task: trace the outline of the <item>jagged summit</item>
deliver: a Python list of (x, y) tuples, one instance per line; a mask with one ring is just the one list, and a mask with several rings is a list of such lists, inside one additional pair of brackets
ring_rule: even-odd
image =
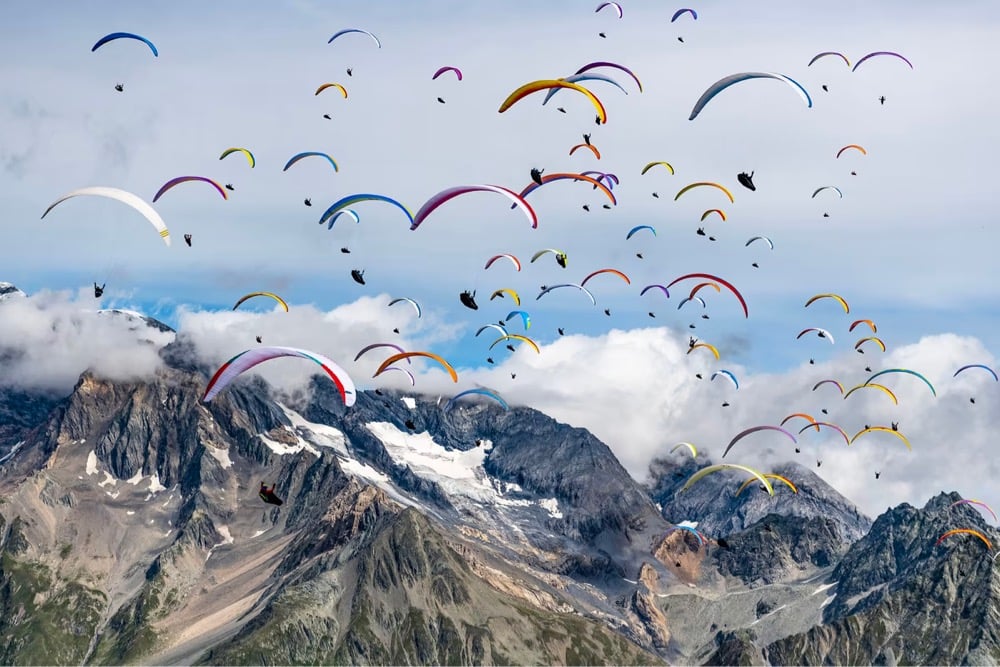
[(0, 282), (0, 301), (10, 298), (23, 297), (27, 294), (13, 284), (9, 282)]

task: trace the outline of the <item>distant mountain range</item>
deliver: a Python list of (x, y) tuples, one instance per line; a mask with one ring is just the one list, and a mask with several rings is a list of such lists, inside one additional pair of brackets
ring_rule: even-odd
[[(950, 527), (972, 527), (995, 542), (998, 533), (955, 493), (935, 495), (922, 509), (903, 504), (872, 520), (808, 469), (792, 463), (775, 472), (794, 480), (798, 493), (779, 485), (773, 498), (752, 484), (737, 496), (740, 477), (719, 472), (680, 492), (689, 476), (711, 461), (678, 456), (653, 462), (650, 488), (634, 481), (604, 444), (587, 431), (557, 422), (536, 410), (470, 401), (446, 410), (438, 396), (362, 391), (349, 409), (327, 378), (315, 377), (307, 396), (279, 397), (259, 378), (240, 380), (207, 405), (200, 401), (210, 370), (199, 365), (183, 333), (159, 350), (165, 366), (150, 382), (112, 382), (86, 372), (67, 396), (9, 388), (0, 390), (0, 658), (3, 664), (454, 664), (995, 664), (1000, 661), (1000, 584), (987, 546), (969, 534), (935, 542)], [(104, 310), (127, 327), (170, 328), (137, 312)], [(256, 494), (260, 483), (274, 484), (285, 505), (266, 505)], [(0, 300), (23, 292), (3, 282)]]

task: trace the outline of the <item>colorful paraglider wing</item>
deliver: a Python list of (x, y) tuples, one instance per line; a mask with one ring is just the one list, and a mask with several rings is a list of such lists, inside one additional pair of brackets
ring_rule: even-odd
[(255, 159), (252, 153), (246, 148), (233, 147), (227, 149), (220, 155), (219, 160), (223, 159), (229, 155), (236, 152), (240, 152), (244, 154), (251, 168), (255, 168)]
[(954, 373), (953, 377), (957, 376), (960, 373), (968, 369), (975, 368), (979, 368), (985, 370), (992, 375), (995, 381), (1000, 381), (1000, 378), (997, 374), (993, 369), (986, 365), (976, 363), (978, 364), (971, 364), (965, 365), (961, 367)]
[(630, 239), (634, 235), (639, 231), (644, 230), (648, 230), (655, 236), (657, 235), (655, 228), (649, 225), (637, 225), (628, 231), (626, 236), (626, 240)]
[(137, 34), (126, 32), (113, 32), (99, 39), (92, 48), (92, 53), (105, 44), (111, 41), (123, 38), (134, 39), (142, 42), (147, 45), (155, 57), (158, 57), (158, 51), (155, 45), (149, 39)]
[(872, 383), (868, 384), (863, 384), (853, 387), (844, 394), (844, 400), (856, 390), (864, 388), (871, 388), (880, 390), (889, 396), (894, 403), (894, 404), (898, 405), (898, 399), (894, 393), (886, 386), (876, 383)]
[(597, 116), (601, 123), (607, 123), (607, 116), (603, 104), (590, 90), (578, 84), (563, 80), (554, 80), (550, 79), (530, 82), (513, 91), (504, 101), (498, 109), (498, 113), (503, 113), (514, 104), (526, 96), (539, 91), (559, 87), (572, 89), (585, 95), (591, 102), (597, 111)]
[(315, 156), (324, 158), (334, 167), (335, 172), (339, 172), (339, 167), (332, 157), (325, 153), (314, 151), (308, 151), (299, 153), (291, 157), (285, 165), (282, 171), (287, 171), (292, 166), (299, 161), (307, 157)]
[(765, 241), (771, 250), (773, 250), (774, 246), (772, 241), (768, 237), (760, 236), (755, 236), (750, 239), (746, 242), (745, 246), (751, 245), (754, 241), (761, 240)]
[(862, 63), (876, 56), (892, 56), (901, 60), (907, 64), (912, 70), (914, 68), (911, 62), (905, 57), (899, 53), (888, 51), (877, 51), (868, 54), (858, 60), (852, 69), (855, 72)]
[(346, 34), (353, 33), (359, 33), (367, 35), (373, 39), (379, 49), (381, 48), (381, 44), (378, 38), (372, 33), (365, 30), (353, 28), (340, 30), (336, 33), (328, 40), (328, 44), (331, 43), (339, 37)]
[(525, 329), (529, 329), (531, 325), (530, 315), (526, 311), (520, 310), (515, 310), (508, 313), (505, 319), (505, 322), (511, 319), (516, 316), (518, 316), (521, 318), (523, 325)]
[(932, 395), (936, 396), (936, 391), (931, 383), (921, 374), (908, 369), (895, 368), (891, 369), (888, 369), (877, 372), (867, 379), (864, 384), (869, 384), (874, 379), (884, 374), (893, 373), (903, 373), (912, 375), (922, 380), (929, 388), (932, 392)]
[(399, 367), (393, 366), (389, 366), (385, 372), (394, 371), (400, 372), (407, 376), (410, 382), (411, 386), (415, 386), (415, 377), (412, 372), (407, 369)]
[(825, 338), (829, 340), (831, 344), (836, 344), (831, 334), (827, 330), (815, 327), (810, 327), (800, 332), (796, 337), (797, 340), (807, 333), (811, 332), (815, 332), (821, 337)]
[(444, 73), (449, 71), (454, 72), (457, 77), (458, 81), (462, 81), (463, 77), (462, 73), (457, 67), (449, 66), (443, 66), (438, 69), (432, 76), (432, 80), (435, 80)]
[(912, 450), (910, 443), (906, 437), (899, 431), (889, 427), (879, 426), (874, 426), (863, 429), (849, 439), (849, 444), (852, 444), (859, 437), (864, 434), (872, 432), (882, 432), (891, 433), (903, 441), (908, 450)]
[(432, 196), (418, 211), (414, 217), (410, 229), (415, 230), (433, 211), (446, 202), (455, 197), (472, 192), (491, 192), (503, 195), (512, 201), (514, 205), (521, 209), (531, 224), (531, 228), (537, 228), (538, 221), (536, 212), (520, 195), (504, 187), (492, 185), (469, 185), (467, 186), (459, 186), (446, 189)]
[(825, 384), (831, 384), (837, 388), (841, 394), (844, 394), (844, 388), (842, 384), (838, 381), (833, 379), (826, 379), (818, 382), (813, 386), (812, 391), (816, 391), (819, 387)]
[(806, 103), (808, 107), (812, 108), (812, 100), (808, 93), (803, 86), (794, 80), (782, 74), (763, 72), (743, 72), (724, 77), (710, 86), (696, 102), (688, 120), (694, 120), (700, 113), (707, 103), (723, 90), (735, 84), (748, 80), (760, 78), (767, 78), (781, 81), (789, 85)]
[(599, 160), (601, 159), (601, 155), (599, 150), (594, 145), (585, 143), (581, 143), (573, 146), (569, 151), (569, 155), (572, 156), (577, 149), (583, 148), (591, 151), (595, 158)]
[(687, 442), (680, 442), (670, 449), (670, 453), (672, 453), (681, 447), (685, 447), (691, 452), (692, 458), (697, 458), (697, 450), (695, 446), (691, 443)]
[(342, 84), (336, 83), (324, 83), (319, 86), (313, 95), (318, 95), (325, 90), (332, 87), (338, 89), (341, 93), (343, 98), (348, 98), (348, 94), (346, 88)]
[(829, 56), (834, 56), (838, 57), (843, 60), (848, 67), (851, 66), (849, 61), (847, 57), (843, 54), (839, 52), (829, 51), (824, 51), (814, 56), (809, 62), (807, 66), (810, 66), (820, 59)]
[[(601, 190), (613, 205), (617, 205), (616, 198), (610, 189), (598, 180), (582, 173), (557, 173), (545, 175), (541, 179), (543, 185), (556, 180), (565, 180), (584, 181), (589, 183), (596, 188)], [(519, 194), (523, 198), (541, 186), (541, 185), (533, 181), (523, 189)], [(510, 207), (514, 208), (516, 204)]]
[(639, 91), (642, 92), (642, 84), (636, 75), (628, 68), (616, 63), (604, 61), (596, 61), (585, 65), (576, 71), (575, 74), (580, 74), (599, 67), (608, 67), (617, 69), (629, 75), (636, 83)]
[(759, 481), (767, 490), (770, 496), (774, 496), (774, 490), (768, 479), (761, 473), (755, 470), (745, 466), (734, 464), (716, 464), (701, 469), (692, 475), (685, 483), (679, 491), (685, 491), (698, 481), (708, 475), (723, 470), (740, 470), (750, 474)]
[(697, 187), (703, 187), (707, 186), (716, 188), (722, 191), (727, 196), (731, 203), (734, 203), (734, 198), (731, 192), (726, 188), (720, 184), (712, 182), (695, 182), (683, 187), (675, 196), (674, 201), (678, 200), (681, 196), (690, 190)]
[(807, 307), (816, 301), (822, 298), (831, 298), (837, 301), (842, 307), (845, 313), (849, 313), (850, 311), (848, 303), (843, 298), (836, 294), (828, 293), (818, 294), (812, 297), (805, 303), (805, 307)]
[(486, 396), (493, 399), (498, 402), (501, 407), (505, 410), (509, 410), (509, 407), (505, 400), (498, 394), (491, 390), (483, 388), (473, 388), (461, 392), (452, 397), (444, 406), (444, 411), (449, 411), (456, 401), (464, 396), (473, 395), (479, 395)]
[(150, 205), (135, 194), (116, 188), (100, 186), (93, 186), (74, 190), (62, 196), (50, 205), (42, 215), (42, 220), (55, 207), (64, 201), (77, 196), (100, 196), (116, 200), (131, 206), (146, 218), (155, 228), (168, 247), (171, 245), (168, 229), (160, 216)]
[(992, 516), (994, 521), (1000, 520), (992, 508), (984, 502), (972, 499), (962, 499), (949, 505), (949, 509), (958, 505), (969, 504), (973, 504), (983, 508), (989, 512)]
[(692, 278), (704, 278), (718, 282), (732, 292), (738, 300), (743, 310), (745, 317), (748, 317), (748, 307), (745, 300), (740, 292), (729, 282), (714, 275), (705, 273), (693, 273), (680, 276), (667, 285), (668, 288), (681, 281)]
[(417, 356), (429, 358), (437, 362), (447, 371), (454, 382), (458, 383), (458, 376), (454, 368), (442, 357), (433, 353), (416, 351), (414, 352), (402, 352), (391, 356), (385, 360), (381, 364), (372, 377), (376, 377), (397, 361)]
[[(780, 481), (782, 482), (791, 489), (793, 493), (798, 493), (797, 487), (787, 478), (783, 476), (771, 473), (764, 473), (764, 478)], [(739, 495), (751, 484), (756, 480), (752, 476), (742, 483), (734, 495), (734, 497)]]
[(496, 297), (503, 298), (505, 294), (509, 294), (515, 303), (515, 305), (521, 305), (521, 300), (519, 294), (515, 290), (508, 288), (501, 288), (496, 290), (491, 294), (490, 298), (491, 302)]
[(875, 324), (872, 320), (868, 319), (860, 319), (853, 321), (849, 328), (849, 331), (853, 331), (856, 326), (861, 323), (868, 324), (872, 331), (872, 333), (877, 333), (877, 328)]
[(182, 176), (170, 180), (163, 185), (152, 198), (154, 203), (165, 193), (177, 185), (181, 183), (192, 181), (198, 181), (208, 183), (214, 187), (224, 199), (228, 200), (228, 196), (222, 186), (210, 178), (199, 176)]
[(592, 293), (586, 288), (581, 285), (569, 283), (567, 284), (561, 284), (549, 286), (542, 290), (536, 298), (537, 301), (546, 294), (556, 289), (568, 287), (572, 287), (577, 289), (584, 293), (591, 300), (593, 305), (596, 305), (596, 300)]
[(819, 193), (825, 190), (830, 189), (834, 190), (838, 194), (841, 199), (843, 198), (843, 193), (838, 187), (834, 186), (823, 186), (816, 189), (812, 194), (811, 198), (815, 198)]
[(959, 528), (946, 531), (945, 533), (940, 536), (935, 544), (935, 546), (939, 545), (943, 540), (953, 535), (966, 534), (972, 535), (979, 538), (987, 547), (990, 550), (994, 549), (989, 539), (979, 531), (971, 528)]
[(516, 271), (521, 271), (521, 264), (517, 257), (511, 254), (504, 253), (502, 254), (495, 255), (488, 259), (484, 267), (484, 270), (489, 269), (495, 261), (501, 258), (506, 258), (512, 263)]
[(727, 446), (722, 456), (725, 457), (727, 453), (731, 450), (734, 445), (744, 437), (753, 433), (765, 430), (771, 430), (780, 432), (792, 440), (793, 443), (797, 443), (795, 436), (791, 433), (783, 428), (778, 426), (763, 425), (746, 429), (737, 434), (730, 442)]
[(814, 424), (809, 424), (803, 427), (799, 430), (799, 434), (809, 428), (817, 427), (822, 426), (834, 429), (842, 435), (846, 445), (850, 446), (851, 441), (848, 435), (842, 428), (835, 424), (827, 422), (817, 422)]
[[(342, 215), (346, 215), (354, 219), (355, 223), (360, 224), (360, 217), (353, 209), (342, 209), (333, 214), (330, 218), (328, 224), (328, 230), (332, 229), (337, 219)], [(323, 219), (318, 222), (321, 226), (323, 223)]]
[(884, 352), (886, 351), (886, 347), (883, 341), (879, 338), (875, 336), (870, 336), (859, 339), (856, 343), (854, 347), (855, 349), (859, 349), (864, 343), (869, 342), (873, 342)]
[(810, 426), (814, 428), (819, 433), (819, 428), (818, 423), (812, 416), (806, 413), (792, 413), (783, 419), (780, 425), (782, 426), (793, 418), (798, 417), (806, 419), (810, 422)]
[(274, 300), (281, 305), (285, 312), (289, 312), (289, 308), (287, 304), (282, 298), (275, 294), (270, 292), (254, 292), (243, 296), (237, 301), (233, 307), (235, 311), (241, 304), (250, 299), (258, 296), (262, 296), (270, 298)]
[(356, 402), (356, 392), (354, 384), (349, 375), (333, 361), (322, 355), (311, 351), (294, 348), (273, 346), (253, 348), (240, 353), (219, 367), (207, 385), (202, 401), (209, 402), (239, 375), (260, 363), (280, 357), (297, 357), (312, 361), (320, 366), (334, 382), (346, 406), (351, 407)]
[(588, 281), (595, 276), (602, 274), (608, 273), (619, 276), (630, 286), (631, 282), (628, 276), (619, 270), (610, 268), (603, 268), (605, 269), (600, 269), (589, 274), (581, 281), (580, 285), (585, 286)]
[[(694, 345), (689, 348), (686, 354), (690, 354), (692, 352), (696, 349), (703, 348), (708, 349), (715, 356), (716, 360), (720, 360), (720, 355), (718, 349), (714, 345), (707, 343), (701, 342)], [(695, 297), (696, 299), (699, 297)]]
[(839, 158), (843, 153), (849, 149), (854, 149), (862, 153), (862, 155), (867, 155), (867, 150), (863, 147), (859, 145), (855, 144), (851, 144), (845, 146), (838, 150), (835, 158)]
[[(589, 73), (575, 74), (559, 79), (571, 83), (578, 83), (584, 81), (600, 81), (610, 83), (627, 95), (628, 94), (624, 87), (612, 78), (604, 75)], [(542, 105), (544, 105), (564, 88), (556, 87), (549, 90), (543, 100)]]
[(670, 297), (669, 291), (667, 287), (663, 285), (659, 284), (652, 284), (644, 287), (640, 292), (640, 296), (642, 296), (648, 291), (652, 289), (658, 289), (663, 292), (666, 298)]
[(697, 20), (697, 14), (695, 10), (690, 8), (681, 8), (676, 11), (673, 15), (671, 19), (671, 23), (675, 22), (679, 17), (688, 12), (692, 17), (693, 20)]
[(355, 194), (349, 195), (333, 203), (324, 213), (320, 219), (320, 224), (325, 223), (328, 219), (339, 211), (361, 201), (382, 201), (393, 205), (402, 210), (411, 224), (414, 222), (414, 215), (401, 203), (391, 198), (382, 195), (372, 194)]
[(674, 168), (668, 163), (664, 161), (653, 161), (645, 165), (641, 171), (641, 175), (643, 175), (653, 167), (659, 165), (661, 165), (668, 169), (671, 175), (675, 174)]
[(737, 389), (739, 389), (739, 385), (738, 381), (735, 376), (731, 371), (725, 369), (721, 369), (715, 372), (711, 375), (710, 380), (714, 380), (718, 375), (724, 375), (729, 378)]
[(538, 353), (540, 354), (540, 348), (536, 342), (530, 338), (519, 334), (507, 334), (497, 339), (491, 344), (489, 349), (491, 349), (497, 344), (506, 340), (519, 340), (528, 344)]
[(601, 5), (600, 3), (595, 11), (596, 14), (606, 7), (612, 7), (616, 12), (619, 19), (623, 18), (623, 10), (620, 4), (616, 2), (602, 2)]
[[(396, 350), (401, 353), (406, 351), (400, 346), (396, 344), (385, 342), (387, 343), (378, 343), (370, 344), (362, 348), (357, 354), (354, 359), (355, 363), (362, 356), (370, 350), (384, 347), (388, 347)], [(412, 364), (411, 360), (407, 358), (407, 363)]]
[(392, 306), (396, 304), (401, 302), (405, 302), (411, 304), (415, 310), (418, 318), (422, 317), (421, 316), (421, 309), (418, 303), (414, 300), (410, 298), (402, 297), (394, 299), (389, 302), (388, 306)]

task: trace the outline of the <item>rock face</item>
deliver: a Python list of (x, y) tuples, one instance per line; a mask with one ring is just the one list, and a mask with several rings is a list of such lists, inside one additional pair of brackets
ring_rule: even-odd
[[(346, 410), (328, 379), (317, 378), (306, 393), (276, 397), (260, 379), (241, 379), (207, 405), (200, 401), (209, 370), (197, 364), (190, 341), (181, 336), (160, 351), (165, 367), (149, 382), (111, 382), (86, 372), (65, 397), (10, 390), (0, 394), (0, 664), (644, 664), (995, 663), (1000, 661), (999, 581), (982, 541), (967, 534), (936, 541), (949, 528), (972, 527), (999, 543), (997, 533), (968, 505), (951, 507), (958, 495), (939, 495), (920, 510), (903, 504), (871, 522), (809, 471), (793, 464), (775, 471), (796, 481), (798, 495), (780, 486), (772, 499), (752, 485), (736, 496), (739, 478), (714, 474), (682, 494), (677, 489), (705, 462), (657, 463), (652, 490), (633, 481), (606, 446), (586, 431), (561, 424), (528, 407), (506, 411), (475, 401), (445, 411), (434, 397), (360, 391), (356, 405)], [(282, 507), (262, 503), (259, 483), (275, 484)], [(132, 314), (115, 317), (125, 327), (156, 327)], [(703, 539), (675, 524), (696, 520)]]
[(979, 538), (961, 534), (936, 544), (938, 537), (953, 527), (972, 527), (994, 537), (996, 532), (987, 526), (980, 516), (966, 505), (948, 509), (951, 503), (961, 498), (956, 494), (939, 494), (921, 510), (905, 504), (888, 511), (876, 520), (870, 532), (847, 552), (834, 570), (836, 599), (825, 609), (823, 624), (808, 631), (782, 639), (767, 646), (764, 653), (772, 663), (839, 664), (866, 662), (877, 664), (996, 664), (1000, 659), (1000, 584), (990, 555)]

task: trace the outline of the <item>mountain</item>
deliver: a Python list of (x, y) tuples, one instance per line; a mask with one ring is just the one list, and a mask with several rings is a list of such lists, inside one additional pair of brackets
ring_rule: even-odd
[[(637, 484), (599, 439), (530, 408), (471, 401), (447, 410), (439, 397), (384, 390), (358, 392), (356, 405), (346, 409), (328, 378), (315, 377), (306, 390), (283, 396), (256, 377), (241, 378), (209, 404), (199, 401), (211, 369), (197, 361), (192, 341), (181, 333), (164, 345), (159, 326), (137, 313), (111, 315), (143, 345), (158, 345), (163, 367), (146, 380), (110, 381), (89, 370), (63, 395), (7, 388), (0, 398), (0, 593), (0, 663), (233, 664), (251, 663), (450, 664), (639, 664), (992, 663), (998, 658), (997, 585), (983, 543), (965, 534), (934, 544), (947, 529), (970, 525), (995, 540), (996, 532), (954, 494), (935, 497), (921, 510), (902, 504), (872, 521), (805, 467), (789, 464), (774, 471), (795, 481), (798, 494), (779, 484), (773, 498), (751, 485), (736, 496), (740, 479), (725, 472), (708, 476), (685, 492), (678, 489), (706, 460), (655, 461), (651, 486)], [(265, 505), (256, 494), (261, 481), (275, 486), (285, 505)]]

